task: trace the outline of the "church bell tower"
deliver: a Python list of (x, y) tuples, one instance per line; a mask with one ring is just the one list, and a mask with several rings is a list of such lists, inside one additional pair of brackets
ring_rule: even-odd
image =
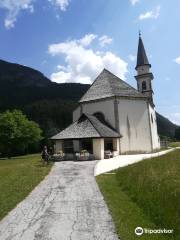
[(141, 33), (139, 33), (139, 39), (137, 57), (137, 63), (135, 69), (137, 71), (137, 75), (135, 77), (137, 81), (137, 88), (139, 92), (140, 92), (147, 97), (152, 106), (154, 107), (153, 98), (153, 92), (152, 85), (153, 75), (150, 70), (151, 66), (151, 65), (148, 60), (144, 46), (141, 36)]

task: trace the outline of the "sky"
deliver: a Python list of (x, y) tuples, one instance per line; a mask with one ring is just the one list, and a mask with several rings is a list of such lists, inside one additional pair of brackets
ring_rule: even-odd
[(154, 75), (153, 85), (154, 93), (154, 99), (157, 111), (175, 123), (180, 124), (180, 33), (179, 29), (180, 21), (179, 13), (180, 5), (180, 0), (169, 1), (165, 0), (55, 0), (0, 0), (0, 59), (17, 63), (37, 69), (52, 80), (59, 83), (69, 82), (91, 83), (104, 67), (136, 88), (136, 81), (134, 77), (136, 73), (135, 69), (138, 43), (138, 32), (141, 31), (142, 37), (149, 60), (152, 66), (151, 70)]

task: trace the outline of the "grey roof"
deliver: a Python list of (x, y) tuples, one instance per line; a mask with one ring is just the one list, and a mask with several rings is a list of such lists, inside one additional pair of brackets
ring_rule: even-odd
[(104, 69), (96, 79), (87, 91), (80, 100), (79, 102), (83, 102), (95, 100), (105, 98), (118, 96), (121, 97), (132, 97), (145, 98), (145, 96), (138, 91), (127, 83), (119, 78), (109, 71), (105, 69)]
[(94, 116), (86, 114), (82, 114), (80, 118), (75, 122), (73, 123), (68, 127), (67, 128), (51, 138), (51, 139), (56, 140), (74, 139), (93, 138), (102, 138), (100, 137), (107, 138), (115, 138), (120, 137), (120, 134), (117, 132), (112, 128), (101, 122)]
[(143, 42), (141, 36), (139, 38), (138, 50), (137, 55), (137, 59), (136, 70), (137, 68), (137, 67), (147, 65), (151, 66), (149, 63), (146, 53)]

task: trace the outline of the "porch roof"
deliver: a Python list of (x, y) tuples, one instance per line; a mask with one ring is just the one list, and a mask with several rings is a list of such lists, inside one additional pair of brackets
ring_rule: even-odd
[(59, 133), (51, 138), (51, 139), (56, 140), (74, 139), (93, 138), (117, 138), (122, 136), (114, 129), (108, 124), (107, 126), (107, 124), (103, 122), (103, 123), (94, 116), (92, 115), (86, 114), (82, 114), (80, 118), (75, 122), (71, 124), (71, 125)]

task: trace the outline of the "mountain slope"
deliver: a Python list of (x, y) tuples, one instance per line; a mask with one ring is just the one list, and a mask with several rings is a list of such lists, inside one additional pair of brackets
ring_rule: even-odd
[(179, 127), (177, 125), (173, 123), (168, 119), (158, 113), (156, 113), (157, 121), (158, 132), (160, 136), (167, 136), (173, 138), (175, 134), (175, 130)]
[[(20, 109), (31, 119), (39, 123), (39, 124), (44, 131), (46, 136), (51, 136), (64, 128), (71, 123), (72, 119), (72, 112), (76, 107), (78, 101), (87, 90), (90, 85), (71, 83), (58, 84), (52, 82), (40, 72), (31, 68), (17, 64), (6, 62), (0, 59), (0, 112), (4, 111), (8, 109), (13, 109), (15, 108)], [(158, 128), (159, 134), (165, 136), (174, 137), (174, 133), (177, 126), (161, 115), (157, 113), (157, 118)]]
[(8, 87), (12, 85), (18, 87), (27, 87), (31, 86), (35, 87), (42, 87), (50, 85), (50, 80), (47, 78), (40, 72), (29, 67), (13, 63), (5, 62), (7, 61), (0, 60), (0, 80), (1, 86), (4, 85), (2, 86)]

